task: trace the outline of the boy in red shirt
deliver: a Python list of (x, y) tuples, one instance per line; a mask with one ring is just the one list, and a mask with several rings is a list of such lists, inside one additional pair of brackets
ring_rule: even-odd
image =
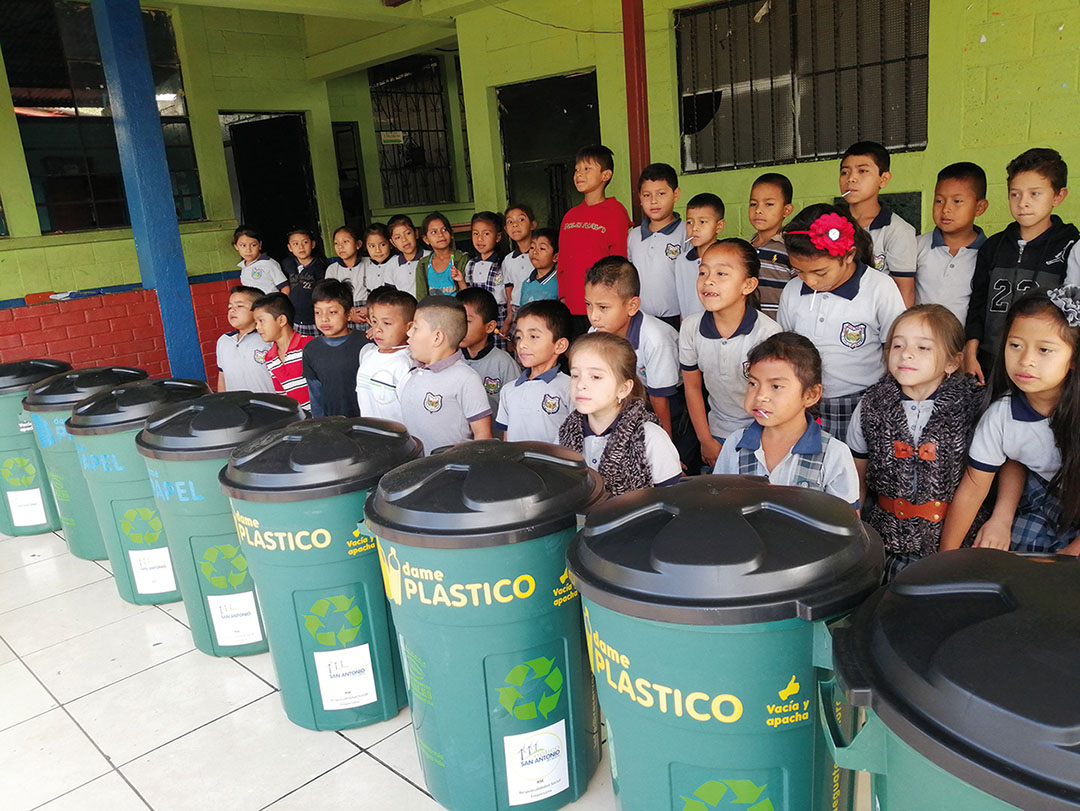
[(568, 306), (572, 314), (574, 335), (584, 334), (589, 327), (584, 298), (584, 281), (586, 272), (597, 260), (610, 255), (625, 255), (628, 232), (632, 224), (625, 207), (614, 198), (606, 198), (605, 190), (613, 175), (613, 152), (601, 144), (580, 149), (575, 157), (574, 183), (576, 190), (584, 195), (583, 202), (567, 211), (562, 220), (559, 237), (559, 262), (556, 268), (559, 296)]
[(310, 412), (310, 396), (307, 382), (303, 375), (303, 347), (314, 339), (310, 336), (302, 336), (293, 329), (294, 308), (289, 298), (281, 293), (273, 293), (255, 300), (252, 305), (256, 330), (263, 341), (271, 344), (265, 355), (264, 362), (272, 378), (275, 390), (296, 400), (304, 410)]

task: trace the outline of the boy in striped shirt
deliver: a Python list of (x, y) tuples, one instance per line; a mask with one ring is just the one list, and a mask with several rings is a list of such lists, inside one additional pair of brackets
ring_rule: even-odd
[(303, 375), (303, 347), (312, 340), (312, 336), (302, 336), (293, 329), (294, 307), (288, 297), (281, 293), (272, 293), (256, 300), (252, 305), (256, 331), (263, 340), (271, 345), (266, 353), (264, 361), (273, 381), (274, 389), (296, 400), (306, 411), (310, 411), (310, 400), (307, 382)]

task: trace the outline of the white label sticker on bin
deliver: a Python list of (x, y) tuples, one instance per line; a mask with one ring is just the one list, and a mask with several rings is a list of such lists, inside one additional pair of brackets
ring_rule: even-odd
[(354, 708), (377, 701), (377, 691), (371, 662), (370, 645), (366, 643), (352, 648), (313, 652), (323, 709), (329, 711)]
[(156, 594), (169, 592), (177, 590), (168, 548), (164, 548), (149, 550), (130, 550), (128, 554), (136, 591), (140, 594)]
[(12, 524), (16, 527), (38, 526), (45, 524), (47, 520), (41, 488), (35, 488), (27, 490), (6, 492)]
[(230, 595), (207, 595), (206, 598), (217, 643), (221, 647), (253, 644), (262, 641), (263, 637), (259, 622), (254, 593), (249, 591)]
[(509, 806), (524, 805), (542, 800), (569, 788), (568, 758), (564, 719), (533, 732), (503, 737)]

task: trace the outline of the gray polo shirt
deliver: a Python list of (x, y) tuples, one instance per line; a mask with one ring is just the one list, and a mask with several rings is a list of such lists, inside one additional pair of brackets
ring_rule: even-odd
[(883, 207), (868, 228), (873, 244), (874, 268), (893, 277), (910, 278), (915, 277), (917, 260), (915, 228), (890, 209)]
[(520, 252), (516, 246), (504, 257), (502, 262), (503, 278), (504, 284), (508, 286), (512, 285), (511, 302), (514, 307), (520, 306), (521, 286), (534, 270), (528, 251)]
[(288, 285), (288, 281), (278, 262), (265, 254), (249, 264), (245, 264), (242, 260), (237, 266), (240, 270), (240, 284), (262, 290), (266, 294), (279, 291), (282, 287)]
[(638, 271), (641, 290), (641, 307), (644, 312), (657, 317), (667, 317), (680, 314), (674, 274), (675, 261), (682, 252), (685, 236), (685, 226), (677, 213), (673, 222), (656, 232), (650, 231), (648, 220), (630, 231), (627, 240), (627, 256)]
[(919, 236), (917, 240), (917, 262), (915, 304), (940, 304), (954, 313), (961, 323), (965, 325), (971, 291), (971, 285), (979, 249), (986, 240), (985, 234), (976, 226), (976, 237), (972, 243), (959, 249), (956, 255), (952, 255), (938, 227)]
[(1019, 462), (1047, 481), (1051, 481), (1061, 467), (1061, 457), (1048, 419), (1034, 410), (1021, 394), (1007, 394), (991, 404), (977, 424), (969, 451), (969, 462), (972, 467), (985, 472), (995, 472), (1009, 459)]
[(505, 432), (506, 441), (540, 441), (558, 444), (559, 429), (566, 418), (573, 410), (570, 400), (570, 377), (556, 367), (532, 379), (529, 378), (529, 370), (525, 370), (514, 382), (505, 386), (502, 391), (495, 426)]
[(480, 377), (464, 362), (460, 349), (448, 357), (427, 366), (415, 364), (399, 387), (399, 396), (403, 420), (410, 433), (420, 439), (427, 454), (440, 447), (473, 439), (470, 423), (491, 415), (491, 408)]
[[(674, 328), (657, 318), (639, 310), (631, 319), (627, 329), (626, 338), (635, 350), (638, 362), (637, 373), (650, 396), (667, 397), (674, 396), (681, 385), (679, 365), (678, 334)], [(596, 332), (591, 327), (588, 332)]]
[(700, 261), (698, 249), (692, 245), (677, 257), (674, 264), (674, 275), (680, 316), (685, 319), (696, 313), (702, 312), (704, 308), (697, 293), (697, 281), (699, 273)]
[(493, 338), (489, 337), (488, 344), (474, 357), (469, 357), (466, 351), (462, 349), (462, 355), (465, 361), (480, 377), (488, 397), (492, 413), (496, 413), (499, 407), (500, 393), (504, 386), (516, 379), (521, 372), (521, 368), (511, 355), (495, 346)]
[(224, 375), (227, 391), (246, 390), (256, 392), (274, 392), (273, 380), (264, 363), (265, 355), (271, 344), (262, 340), (254, 329), (242, 336), (235, 330), (219, 336), (216, 346), (217, 369)]

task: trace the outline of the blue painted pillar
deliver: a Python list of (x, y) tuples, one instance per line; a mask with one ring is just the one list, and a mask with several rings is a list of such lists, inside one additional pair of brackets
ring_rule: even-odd
[(205, 375), (177, 221), (144, 29), (138, 0), (92, 0), (91, 4), (107, 83), (109, 99), (121, 161), (127, 203), (133, 230), (143, 287), (156, 290), (163, 323), (167, 354), (172, 375), (203, 380)]

